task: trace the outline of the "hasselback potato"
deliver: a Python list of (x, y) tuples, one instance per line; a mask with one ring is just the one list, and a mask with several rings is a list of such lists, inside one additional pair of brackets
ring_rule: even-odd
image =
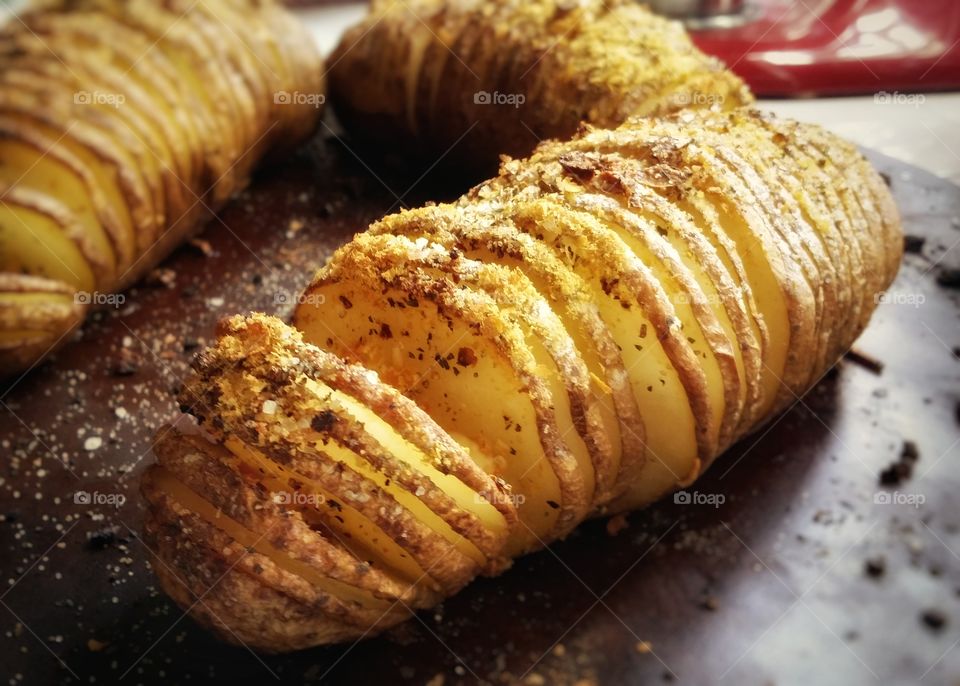
[(329, 60), (331, 98), (339, 119), (362, 140), (374, 139), (390, 150), (399, 150), (485, 177), (495, 172), (499, 155), (526, 156), (542, 139), (572, 137), (581, 121), (611, 129), (630, 117), (664, 114), (686, 108), (732, 108), (752, 102), (752, 96), (738, 77), (695, 47), (680, 23), (660, 17), (633, 0), (414, 0), (407, 2), (374, 0), (366, 18), (346, 32)]
[(315, 128), (323, 99), (322, 64), (309, 34), (288, 12), (275, 3), (250, 0), (78, 0), (40, 4), (0, 29), (0, 376), (28, 367), (63, 341), (91, 306), (119, 302), (113, 294), (137, 280), (245, 185), (253, 167), (270, 149), (299, 142)]
[(899, 217), (884, 181), (851, 145), (818, 128), (744, 111), (690, 112), (659, 119), (633, 119), (613, 131), (587, 127), (571, 141), (544, 143), (527, 159), (506, 161), (498, 175), (454, 202), (389, 215), (335, 253), (301, 297), (292, 328), (265, 315), (224, 321), (217, 344), (200, 355), (179, 399), (200, 424), (162, 430), (157, 443), (158, 463), (146, 475), (147, 540), (159, 550), (161, 583), (170, 595), (226, 638), (275, 652), (368, 635), (454, 592), (477, 574), (498, 573), (511, 558), (561, 538), (585, 518), (640, 507), (696, 479), (725, 448), (769, 419), (814, 384), (856, 339), (898, 267), (903, 245)]

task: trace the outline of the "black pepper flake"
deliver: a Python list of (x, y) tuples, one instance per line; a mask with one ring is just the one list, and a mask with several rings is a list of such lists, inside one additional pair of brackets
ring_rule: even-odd
[(882, 556), (876, 556), (866, 560), (864, 566), (864, 571), (869, 578), (877, 579), (885, 575), (886, 569), (886, 559)]
[(925, 626), (934, 631), (939, 631), (943, 629), (947, 622), (947, 616), (940, 609), (931, 608), (923, 611), (921, 615), (921, 620)]
[(353, 306), (352, 302), (344, 295), (340, 295), (338, 298), (341, 303), (345, 309), (351, 309)]
[(386, 339), (391, 339), (393, 336), (390, 326), (386, 323), (382, 323), (380, 329), (379, 334), (381, 338)]
[(555, 509), (559, 509), (559, 504), (552, 500), (547, 500), (546, 503), (550, 508)]
[(311, 428), (319, 433), (326, 433), (336, 424), (337, 418), (334, 412), (330, 410), (324, 410), (313, 417), (311, 421)]

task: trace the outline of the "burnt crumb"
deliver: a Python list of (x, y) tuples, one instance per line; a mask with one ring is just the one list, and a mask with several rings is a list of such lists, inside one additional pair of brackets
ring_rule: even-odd
[(314, 416), (311, 421), (311, 428), (319, 433), (326, 433), (336, 424), (337, 418), (334, 412), (330, 410), (325, 410)]
[(904, 252), (911, 254), (921, 254), (926, 240), (926, 237), (909, 234), (904, 235)]
[(892, 188), (892, 179), (890, 175), (884, 172), (879, 172), (879, 174), (885, 183), (888, 187)]
[(263, 282), (263, 276), (259, 274), (254, 274), (251, 278), (250, 282), (254, 285), (261, 285)]
[(109, 371), (111, 376), (120, 377), (126, 377), (133, 376), (138, 370), (137, 366), (129, 362), (121, 362), (112, 366)]
[(559, 504), (552, 500), (547, 500), (546, 503), (550, 508), (555, 509), (559, 509)]
[(0, 522), (9, 523), (13, 523), (17, 522), (19, 517), (18, 513), (14, 512), (8, 512), (0, 517)]
[(914, 465), (919, 459), (919, 452), (915, 443), (909, 440), (904, 442), (899, 458), (880, 473), (879, 481), (881, 485), (890, 486), (895, 486), (910, 478), (912, 474)]
[(392, 339), (393, 335), (390, 326), (386, 323), (382, 323), (379, 332), (379, 336), (384, 339)]
[(182, 347), (184, 352), (191, 352), (199, 348), (200, 344), (198, 340), (191, 338), (187, 338), (182, 342)]
[(197, 293), (197, 288), (193, 285), (187, 285), (181, 290), (180, 295), (181, 299), (185, 300), (189, 300), (195, 297)]
[(461, 347), (458, 352), (457, 357), (457, 362), (460, 366), (467, 367), (474, 365), (477, 361), (476, 353), (470, 347)]
[(886, 559), (882, 556), (875, 556), (866, 560), (864, 566), (864, 571), (867, 576), (874, 579), (882, 578), (886, 571)]
[(924, 625), (933, 631), (939, 631), (943, 629), (947, 623), (947, 617), (945, 613), (938, 609), (934, 608), (924, 610), (921, 614), (921, 620)]
[(940, 270), (936, 278), (937, 284), (945, 288), (956, 289), (960, 288), (960, 268), (945, 268)]
[(98, 551), (103, 550), (117, 543), (127, 543), (126, 539), (118, 536), (119, 527), (115, 526), (110, 526), (87, 533), (86, 547), (90, 550)]
[(883, 362), (861, 351), (854, 349), (850, 349), (845, 353), (844, 358), (849, 360), (866, 369), (876, 374), (882, 373), (884, 366)]

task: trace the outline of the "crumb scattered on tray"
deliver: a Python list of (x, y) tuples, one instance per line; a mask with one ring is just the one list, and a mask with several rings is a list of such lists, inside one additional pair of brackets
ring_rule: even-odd
[(919, 452), (916, 445), (912, 440), (904, 441), (899, 458), (880, 473), (879, 481), (881, 485), (890, 486), (895, 486), (907, 480), (911, 477), (915, 463), (919, 460)]

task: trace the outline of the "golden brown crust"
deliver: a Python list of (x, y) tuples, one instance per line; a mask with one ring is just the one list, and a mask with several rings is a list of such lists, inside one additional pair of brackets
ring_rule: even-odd
[[(0, 238), (1, 270), (54, 278), (89, 293), (108, 294), (125, 288), (146, 273), (246, 184), (253, 167), (275, 145), (297, 143), (312, 132), (322, 112), (324, 77), (321, 60), (305, 28), (276, 2), (211, 0), (199, 4), (183, 0), (79, 0), (65, 4), (33, 6), (0, 31), (0, 157), (7, 163), (0, 184), (39, 196), (21, 211), (33, 219), (15, 231), (19, 211), (6, 212)], [(5, 353), (0, 362), (0, 375), (9, 374), (37, 360), (39, 332), (0, 331)], [(49, 150), (49, 160), (35, 169), (36, 157), (24, 148)], [(74, 243), (79, 258), (64, 248), (64, 240)], [(30, 347), (13, 356), (17, 340)]]
[(582, 121), (612, 129), (630, 116), (662, 114), (689, 107), (733, 108), (753, 101), (740, 79), (697, 50), (679, 23), (654, 15), (643, 6), (626, 0), (567, 3), (556, 0), (498, 0), (484, 3), (467, 0), (416, 0), (403, 3), (375, 2), (366, 18), (345, 33), (330, 59), (331, 94), (340, 119), (353, 130), (434, 160), (439, 156), (474, 171), (492, 172), (499, 154), (527, 155), (541, 139), (571, 137)]

